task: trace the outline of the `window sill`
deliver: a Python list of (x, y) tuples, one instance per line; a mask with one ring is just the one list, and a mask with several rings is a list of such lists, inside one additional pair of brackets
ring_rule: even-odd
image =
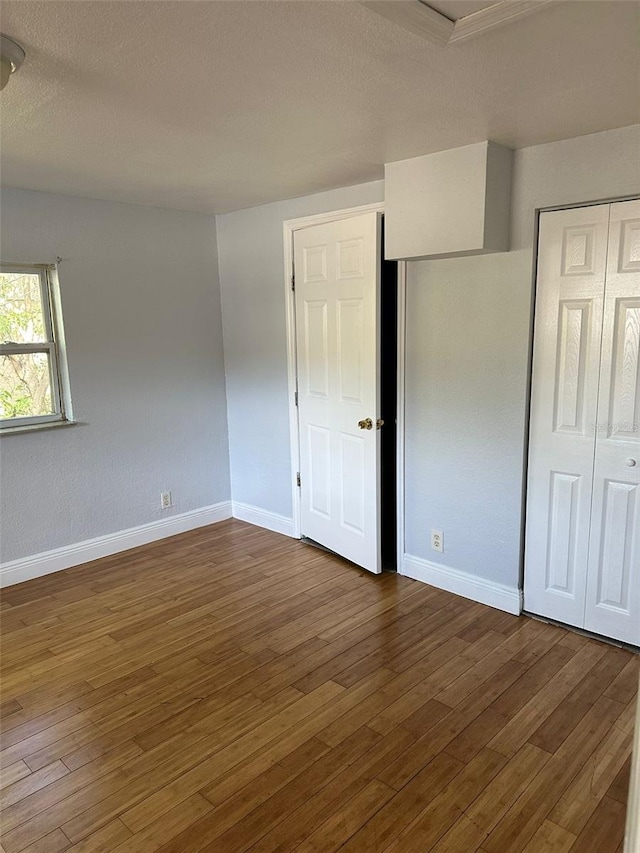
[(21, 433), (38, 432), (45, 430), (65, 428), (77, 426), (81, 425), (79, 421), (63, 420), (61, 421), (55, 421), (39, 424), (35, 424), (20, 426), (0, 428), (0, 436), (13, 435)]

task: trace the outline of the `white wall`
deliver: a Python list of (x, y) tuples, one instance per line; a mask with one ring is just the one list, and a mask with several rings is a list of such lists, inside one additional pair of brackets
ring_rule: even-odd
[[(516, 588), (519, 578), (523, 472), (536, 208), (601, 200), (640, 192), (640, 127), (634, 127), (523, 149), (515, 153), (512, 202), (512, 240), (510, 253), (465, 258), (415, 262), (409, 265), (407, 299), (407, 410), (406, 414), (407, 488), (407, 526), (406, 549), (409, 554)], [(429, 548), (429, 529), (444, 530), (445, 554), (439, 555)]]
[[(514, 159), (511, 253), (410, 263), (408, 274), (406, 461), (406, 552), (425, 561), (438, 556), (441, 565), (516, 589), (519, 575), (524, 452), (536, 208), (610, 198), (640, 192), (640, 130), (637, 126), (517, 151)], [(283, 515), (291, 516), (291, 495), (283, 277), (282, 220), (381, 200), (384, 188), (379, 182), (242, 211), (217, 218), (228, 396), (232, 489), (234, 499)], [(445, 553), (441, 556), (429, 548), (430, 528), (445, 530)]]
[[(51, 262), (61, 255), (60, 277), (74, 414), (83, 425), (0, 437), (1, 557), (5, 562), (218, 503), (230, 498), (227, 424), (221, 322), (214, 219), (203, 215), (9, 189), (2, 189), (2, 259), (12, 262)], [(160, 490), (171, 489), (175, 506), (164, 511), (159, 510)]]
[(291, 480), (283, 246), (283, 221), (316, 213), (374, 203), (383, 198), (383, 182), (375, 182), (248, 209), (217, 217), (218, 250), (222, 298), (231, 466), (232, 500), (291, 518)]

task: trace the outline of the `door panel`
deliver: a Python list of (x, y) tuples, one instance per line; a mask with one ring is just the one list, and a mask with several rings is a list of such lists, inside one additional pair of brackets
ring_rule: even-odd
[(540, 227), (530, 432), (525, 559), (525, 609), (581, 627), (584, 618), (597, 402), (609, 210), (605, 205), (541, 214)]
[(362, 377), (362, 367), (364, 344), (363, 309), (363, 299), (337, 299), (338, 349), (337, 365), (339, 386), (339, 398), (341, 402), (361, 404), (363, 400)]
[(309, 300), (304, 302), (305, 356), (304, 363), (309, 366), (305, 374), (305, 387), (307, 395), (327, 399), (329, 394), (329, 364), (327, 302), (323, 300)]
[(340, 497), (341, 515), (342, 526), (355, 532), (362, 537), (365, 533), (364, 517), (365, 501), (365, 481), (366, 477), (365, 464), (366, 450), (364, 437), (341, 433), (340, 437), (341, 451), (341, 476), (340, 480), (342, 492)]
[(549, 507), (546, 589), (566, 595), (575, 596), (576, 586), (575, 586), (578, 526), (575, 522), (579, 515), (583, 489), (584, 489), (583, 477), (552, 471), (551, 476), (551, 483)]
[(592, 306), (591, 301), (567, 300), (560, 302), (560, 323), (558, 339), (557, 360), (556, 391), (554, 406), (554, 425), (556, 433), (570, 433), (584, 435), (586, 430), (585, 415), (585, 395), (587, 356), (589, 345), (589, 330), (591, 310)]
[(608, 418), (607, 437), (633, 442), (637, 440), (637, 424), (640, 419), (640, 396), (638, 390), (640, 322), (640, 297), (634, 299), (617, 298), (613, 311), (615, 321), (611, 373), (611, 391)]
[(585, 625), (589, 630), (628, 642), (640, 645), (640, 201), (630, 201), (611, 205), (598, 406), (595, 442), (595, 461)]
[(307, 489), (310, 513), (316, 513), (328, 519), (331, 517), (330, 460), (330, 433), (329, 429), (308, 424), (307, 429), (308, 457), (309, 463), (308, 469), (305, 473), (308, 484)]
[(374, 424), (379, 413), (378, 388), (378, 313), (380, 225), (378, 213), (370, 213), (294, 232), (295, 299), (298, 372), (302, 533), (370, 571), (380, 572), (379, 493), (379, 434), (376, 429), (361, 430), (357, 423), (370, 417)]

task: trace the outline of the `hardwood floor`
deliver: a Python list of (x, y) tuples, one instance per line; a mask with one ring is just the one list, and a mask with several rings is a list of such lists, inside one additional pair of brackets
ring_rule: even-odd
[(2, 609), (2, 849), (7, 853), (198, 851), (410, 853), (483, 853), (621, 851), (639, 662), (631, 653), (528, 618), (517, 618), (392, 574), (373, 577), (319, 550), (234, 520), (4, 590)]

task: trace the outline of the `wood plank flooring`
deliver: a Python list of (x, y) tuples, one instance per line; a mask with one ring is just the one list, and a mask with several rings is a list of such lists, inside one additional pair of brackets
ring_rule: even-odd
[(107, 853), (283, 852), (415, 853), (622, 852), (639, 658), (628, 652), (528, 618), (518, 618), (389, 573), (376, 578), (322, 551), (234, 520), (6, 589), (2, 597), (2, 848), (3, 853)]

